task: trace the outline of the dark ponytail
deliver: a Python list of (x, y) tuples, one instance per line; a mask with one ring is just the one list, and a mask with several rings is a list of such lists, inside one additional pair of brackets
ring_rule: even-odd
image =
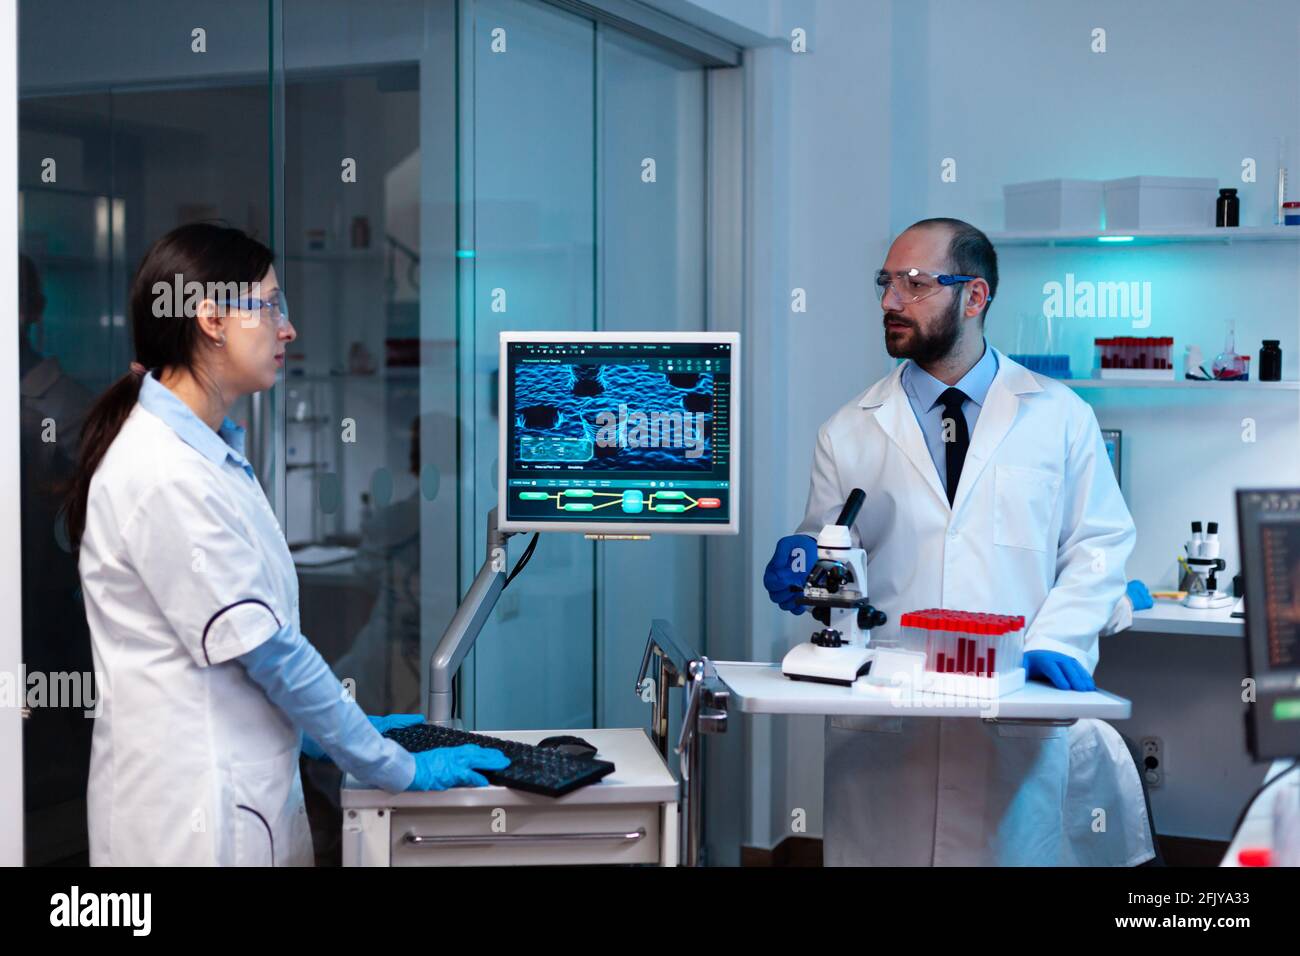
[[(194, 372), (200, 338), (193, 312), (184, 307), (188, 293), (180, 297), (172, 293), (185, 290), (187, 283), (200, 282), (205, 290), (212, 284), (253, 283), (263, 279), (274, 260), (270, 249), (238, 229), (210, 223), (193, 223), (176, 228), (156, 241), (146, 252), (132, 280), (128, 302), (134, 348), (139, 371), (132, 370), (115, 381), (93, 405), (82, 428), (78, 463), (68, 487), (64, 505), (69, 539), (74, 548), (79, 545), (85, 528), (88, 493), (93, 475), (138, 400), (144, 373), (179, 366)], [(159, 310), (160, 296), (169, 306)]]

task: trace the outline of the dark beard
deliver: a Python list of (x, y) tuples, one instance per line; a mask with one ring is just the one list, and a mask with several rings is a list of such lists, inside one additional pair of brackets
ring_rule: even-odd
[[(943, 359), (953, 350), (960, 333), (960, 315), (962, 298), (959, 293), (954, 298), (949, 309), (944, 313), (938, 327), (928, 334), (923, 333), (917, 325), (912, 325), (913, 335), (910, 344), (896, 350), (891, 346), (888, 333), (885, 338), (887, 353), (894, 358), (906, 358), (924, 367)], [(884, 319), (894, 318), (904, 321), (910, 321), (894, 313), (888, 313)]]

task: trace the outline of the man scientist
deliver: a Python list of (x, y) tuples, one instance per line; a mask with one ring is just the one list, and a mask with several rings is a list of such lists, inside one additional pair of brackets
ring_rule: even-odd
[[(897, 236), (876, 279), (888, 355), (907, 360), (835, 413), (818, 433), (805, 516), (796, 534), (780, 539), (763, 581), (773, 601), (795, 614), (804, 574), (794, 571), (799, 548), (810, 563), (816, 554), (815, 534), (836, 516), (853, 487), (867, 492), (852, 534), (867, 552), (870, 601), (889, 615), (885, 637), (906, 611), (934, 607), (1024, 615), (1026, 674), (1064, 689), (1092, 690), (1099, 634), (1125, 590), (1125, 564), (1137, 537), (1091, 409), (1066, 386), (1025, 369), (985, 343), (984, 322), (998, 283), (996, 252), (984, 232), (958, 219), (926, 219)], [(1054, 865), (1065, 859), (1063, 812), (1069, 767), (1066, 727), (986, 723), (978, 718), (828, 717), (825, 742), (824, 849), (826, 865)]]

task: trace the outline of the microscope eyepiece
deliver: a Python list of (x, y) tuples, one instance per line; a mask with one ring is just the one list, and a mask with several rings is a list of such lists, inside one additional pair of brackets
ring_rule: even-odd
[(851, 527), (855, 521), (859, 511), (865, 499), (865, 492), (859, 488), (854, 488), (847, 499), (835, 524), (839, 526)]

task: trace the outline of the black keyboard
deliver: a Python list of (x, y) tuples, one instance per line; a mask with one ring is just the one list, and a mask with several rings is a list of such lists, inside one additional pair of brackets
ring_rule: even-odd
[(562, 753), (557, 750), (435, 725), (421, 724), (388, 730), (383, 735), (413, 753), (438, 748), (473, 744), (501, 751), (512, 761), (504, 770), (478, 770), (490, 783), (552, 797), (558, 797), (584, 786), (597, 782), (616, 769), (612, 762)]

